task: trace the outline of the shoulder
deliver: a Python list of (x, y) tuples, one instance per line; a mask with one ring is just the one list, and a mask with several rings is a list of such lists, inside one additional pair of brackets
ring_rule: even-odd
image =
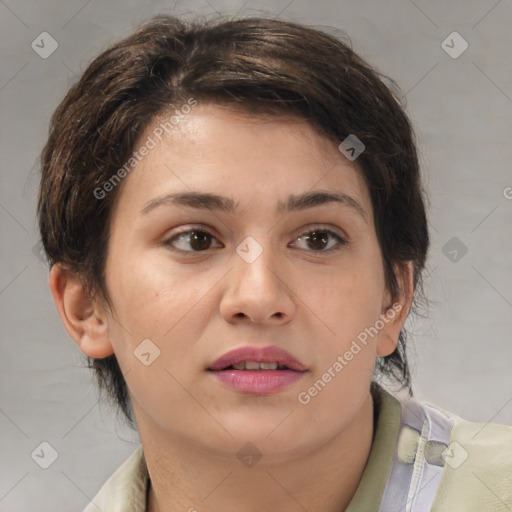
[(139, 446), (130, 456), (113, 474), (107, 481), (83, 512), (145, 512), (146, 508), (146, 492), (148, 480), (148, 474), (143, 452), (142, 446)]
[(451, 412), (429, 404), (428, 405), (445, 414), (453, 424), (450, 436), (450, 443), (444, 454), (444, 468), (435, 499), (431, 511), (438, 512), (461, 510), (468, 512), (472, 511), (491, 510), (496, 512), (512, 510), (512, 427), (493, 423), (479, 423), (468, 421)]

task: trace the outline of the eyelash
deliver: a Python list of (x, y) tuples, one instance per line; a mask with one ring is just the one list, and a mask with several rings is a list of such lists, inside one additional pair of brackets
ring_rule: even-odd
[[(340, 249), (349, 242), (348, 241), (332, 230), (320, 225), (310, 228), (299, 236), (295, 238), (295, 241), (305, 236), (310, 235), (315, 232), (325, 233), (330, 237), (336, 239), (337, 243), (328, 249), (324, 250), (325, 249), (316, 250), (300, 249), (317, 255), (318, 253), (329, 254)], [(198, 226), (190, 229), (190, 228), (174, 234), (170, 237), (163, 241), (164, 245), (169, 246), (174, 251), (185, 253), (197, 253), (195, 254), (205, 253), (211, 249), (210, 248), (200, 251), (178, 249), (172, 245), (180, 237), (194, 233), (204, 233), (212, 237), (212, 239), (217, 241), (214, 235), (207, 229)]]

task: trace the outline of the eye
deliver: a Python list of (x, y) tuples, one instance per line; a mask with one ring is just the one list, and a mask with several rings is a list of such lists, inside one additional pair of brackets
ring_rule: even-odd
[[(191, 229), (193, 230), (184, 231), (173, 236), (164, 242), (165, 244), (182, 251), (187, 252), (198, 252), (207, 250), (211, 248), (212, 242), (217, 240), (209, 232), (201, 229)], [(223, 247), (222, 244), (218, 243), (217, 247)]]
[[(341, 246), (347, 243), (343, 238), (331, 230), (323, 228), (316, 228), (310, 231), (309, 231), (298, 237), (293, 245), (302, 249), (310, 250), (318, 252), (327, 252), (331, 250), (335, 250)], [(301, 243), (303, 247), (299, 247)]]
[[(167, 239), (164, 243), (179, 251), (186, 252), (202, 252), (214, 248), (222, 248), (223, 246), (211, 233), (203, 229), (190, 229), (176, 234)], [(337, 249), (348, 242), (334, 231), (320, 227), (312, 229), (298, 237), (292, 245), (299, 248), (316, 252), (327, 252)]]

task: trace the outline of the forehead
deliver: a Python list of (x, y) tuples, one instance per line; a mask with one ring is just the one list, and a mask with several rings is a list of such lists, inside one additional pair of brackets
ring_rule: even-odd
[(270, 203), (281, 203), (290, 195), (298, 195), (313, 189), (335, 190), (355, 196), (367, 212), (371, 212), (371, 203), (366, 185), (357, 166), (342, 155), (335, 142), (322, 135), (305, 120), (294, 116), (256, 116), (229, 107), (209, 104), (199, 104), (191, 111), (174, 122), (168, 132), (162, 129), (170, 116), (162, 113), (146, 127), (135, 146), (134, 151), (150, 141), (151, 149), (139, 161), (132, 172), (123, 181), (117, 204), (123, 210), (141, 208), (148, 201), (169, 192), (199, 191), (230, 196), (243, 207), (249, 204), (270, 207)]

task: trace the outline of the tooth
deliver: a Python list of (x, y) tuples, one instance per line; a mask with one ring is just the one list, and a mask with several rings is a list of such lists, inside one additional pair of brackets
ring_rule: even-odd
[(261, 369), (270, 370), (276, 370), (278, 367), (278, 363), (276, 362), (272, 362), (268, 363), (260, 362), (259, 365)]
[(240, 362), (232, 365), (233, 369), (238, 370), (277, 370), (280, 365), (276, 362), (264, 362), (248, 361), (246, 362)]

